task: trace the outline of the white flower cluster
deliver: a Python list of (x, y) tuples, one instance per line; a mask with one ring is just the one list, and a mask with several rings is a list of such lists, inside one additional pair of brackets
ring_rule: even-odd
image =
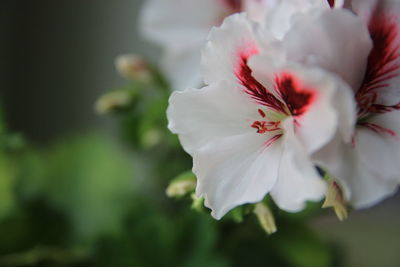
[[(268, 193), (280, 209), (292, 212), (301, 211), (307, 201), (320, 201), (328, 192), (327, 180), (321, 177), (321, 169), (343, 193), (343, 200), (356, 208), (366, 208), (393, 194), (400, 183), (400, 50), (400, 0), (351, 0), (347, 1), (319, 0), (149, 0), (142, 18), (142, 27), (147, 36), (165, 47), (163, 65), (176, 89), (187, 88), (172, 94), (168, 111), (169, 129), (178, 135), (183, 147), (193, 158), (193, 170), (198, 180), (196, 192), (199, 197), (204, 197), (206, 206), (210, 208), (214, 217), (219, 218), (238, 205), (260, 202)], [(200, 89), (189, 88), (199, 84), (198, 74), (206, 85)], [(206, 42), (206, 36), (212, 26), (220, 25), (211, 29)], [(201, 65), (199, 60), (202, 44)]]

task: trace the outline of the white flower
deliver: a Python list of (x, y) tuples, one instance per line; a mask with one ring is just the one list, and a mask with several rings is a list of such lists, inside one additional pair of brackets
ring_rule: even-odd
[(326, 191), (326, 185), (317, 172), (310, 158), (312, 154), (331, 141), (338, 129), (346, 139), (350, 139), (354, 123), (355, 113), (350, 88), (339, 78), (319, 68), (308, 67), (287, 60), (283, 45), (277, 42), (273, 34), (253, 24), (242, 14), (232, 16), (226, 19), (221, 27), (212, 30), (203, 53), (202, 63), (207, 86), (201, 89), (190, 89), (172, 94), (168, 111), (169, 127), (172, 132), (177, 133), (185, 150), (192, 155), (194, 164), (193, 171), (198, 179), (196, 194), (205, 198), (205, 205), (212, 209), (212, 215), (216, 218), (220, 218), (233, 207), (246, 203), (255, 203), (261, 201), (268, 192), (280, 208), (292, 212), (302, 210), (306, 201), (321, 199)]
[(277, 37), (282, 36), (289, 27), (292, 15), (298, 12), (305, 12), (311, 8), (330, 7), (326, 0), (147, 0), (142, 11), (139, 22), (142, 33), (147, 39), (161, 46), (163, 50), (160, 66), (170, 81), (174, 90), (182, 90), (192, 86), (201, 86), (200, 65), (200, 51), (206, 40), (208, 33), (212, 27), (220, 25), (226, 16), (239, 12), (246, 12), (251, 20), (268, 25), (268, 30), (273, 32)]
[(206, 40), (207, 35), (212, 27), (220, 25), (225, 17), (236, 12), (247, 11), (253, 15), (254, 19), (261, 19), (264, 15), (263, 8), (267, 0), (148, 0), (145, 5), (141, 13), (140, 24), (140, 28), (144, 36), (148, 39), (160, 45), (163, 49), (163, 54), (160, 63), (161, 68), (167, 76), (172, 84), (173, 90), (182, 90), (192, 86), (197, 86), (201, 85), (201, 79), (199, 70), (200, 62), (200, 51)]
[[(351, 143), (346, 143), (338, 136), (326, 147), (315, 156), (319, 163), (342, 185), (347, 200), (356, 208), (366, 208), (393, 194), (396, 190), (400, 182), (400, 84), (400, 21), (399, 16), (400, 2), (395, 0), (383, 0), (379, 1), (365, 0), (354, 0), (350, 3), (352, 9), (364, 23), (364, 27), (372, 41), (372, 49), (361, 45), (354, 49), (345, 47), (342, 51), (347, 54), (348, 60), (361, 62), (359, 66), (353, 69), (346, 68), (348, 62), (342, 57), (338, 57), (334, 64), (326, 67), (338, 74), (352, 86), (357, 104), (358, 111), (356, 129)], [(368, 56), (365, 61), (359, 61), (360, 51), (364, 54), (364, 50), (368, 50)], [(359, 32), (354, 31), (354, 40), (360, 40)], [(330, 40), (340, 39), (340, 34), (336, 33)], [(309, 46), (303, 43), (299, 45)]]

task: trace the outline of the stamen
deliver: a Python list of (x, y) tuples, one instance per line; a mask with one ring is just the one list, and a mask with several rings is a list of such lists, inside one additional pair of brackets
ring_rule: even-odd
[(259, 109), (258, 108), (258, 113), (259, 113), (261, 117), (265, 118), (266, 115), (263, 110)]
[(274, 131), (281, 130), (280, 125), (280, 121), (269, 122), (263, 121), (256, 121), (250, 126), (253, 128), (257, 129), (257, 133), (263, 134), (264, 133)]

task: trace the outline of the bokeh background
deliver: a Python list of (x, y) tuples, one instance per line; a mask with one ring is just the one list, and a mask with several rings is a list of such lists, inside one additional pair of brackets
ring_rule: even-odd
[[(157, 92), (135, 100), (134, 104), (142, 108), (123, 110), (115, 115), (103, 116), (96, 114), (94, 107), (97, 99), (109, 90), (126, 86), (127, 82), (116, 73), (114, 63), (115, 56), (127, 53), (138, 53), (153, 63), (157, 63), (159, 49), (144, 41), (138, 34), (136, 21), (143, 0), (32, 1), (3, 0), (0, 5), (0, 100), (2, 119), (0, 126), (1, 143), (0, 168), (0, 266), (289, 266), (400, 267), (400, 194), (368, 210), (352, 211), (347, 221), (340, 223), (330, 210), (319, 211), (299, 218), (284, 214), (278, 216), (278, 234), (267, 236), (258, 225), (256, 219), (250, 216), (240, 223), (227, 220), (216, 222), (206, 212), (200, 213), (190, 208), (191, 198), (179, 200), (167, 199), (164, 192), (169, 180), (190, 167), (190, 159), (168, 137), (162, 142), (151, 147), (140, 143), (147, 130), (159, 130), (163, 135), (165, 99)], [(140, 118), (149, 115), (154, 125), (144, 125)]]

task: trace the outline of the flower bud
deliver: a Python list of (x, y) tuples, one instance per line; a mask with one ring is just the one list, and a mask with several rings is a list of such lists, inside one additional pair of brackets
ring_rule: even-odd
[(204, 198), (200, 197), (197, 197), (195, 193), (192, 193), (191, 195), (192, 203), (191, 208), (196, 211), (201, 212), (205, 211), (204, 210)]
[(131, 102), (131, 98), (130, 94), (126, 91), (120, 90), (121, 91), (116, 91), (108, 93), (100, 97), (97, 101), (95, 107), (97, 113), (100, 114), (105, 114), (120, 108), (126, 107)]
[(122, 55), (117, 57), (115, 61), (116, 68), (120, 75), (128, 79), (137, 80), (143, 82), (149, 82), (152, 78), (152, 73), (147, 63), (143, 58), (138, 55), (132, 54), (128, 54), (126, 55)]
[(162, 141), (162, 134), (159, 130), (154, 128), (155, 129), (151, 129), (142, 134), (141, 141), (144, 148), (149, 148), (154, 146), (158, 144)]
[(192, 172), (187, 172), (180, 175), (172, 181), (169, 185), (166, 190), (166, 193), (168, 197), (181, 197), (189, 193), (194, 191), (196, 186), (196, 179)]
[(256, 204), (253, 212), (255, 213), (258, 219), (260, 224), (267, 234), (272, 234), (276, 232), (277, 228), (275, 222), (274, 215), (266, 204), (262, 202), (260, 202)]
[(327, 191), (325, 200), (322, 206), (322, 208), (326, 208), (331, 207), (333, 208), (339, 220), (342, 221), (348, 218), (348, 214), (346, 206), (346, 202), (343, 196), (343, 194), (342, 190), (339, 185), (335, 181), (331, 180), (329, 183), (328, 189)]

